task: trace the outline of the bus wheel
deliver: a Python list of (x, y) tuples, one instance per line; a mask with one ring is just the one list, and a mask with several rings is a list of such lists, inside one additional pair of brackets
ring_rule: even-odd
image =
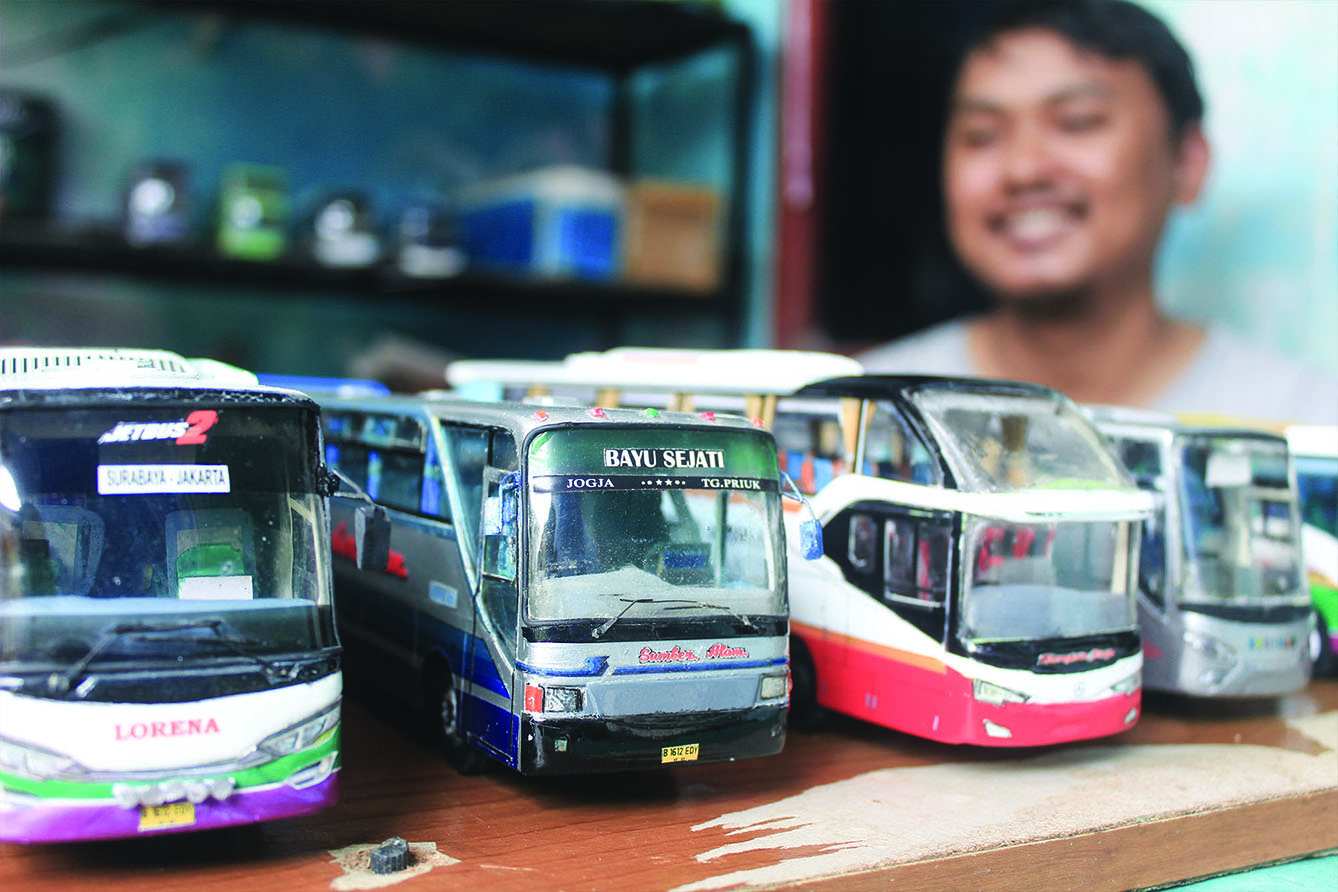
[(788, 723), (789, 727), (800, 730), (812, 730), (820, 724), (825, 711), (818, 705), (816, 696), (817, 686), (816, 672), (811, 657), (805, 648), (797, 643), (797, 639), (792, 639), (792, 650), (790, 670), (792, 687)]
[(483, 754), (469, 744), (465, 738), (461, 724), (460, 699), (453, 675), (447, 667), (439, 667), (432, 673), (428, 686), (427, 709), (434, 737), (442, 748), (450, 765), (460, 774), (472, 774), (480, 770), (484, 763)]
[(1338, 674), (1338, 661), (1332, 648), (1329, 632), (1322, 615), (1316, 612), (1316, 627), (1312, 633), (1316, 640), (1312, 641), (1311, 649), (1312, 661), (1312, 669), (1314, 677), (1323, 677)]

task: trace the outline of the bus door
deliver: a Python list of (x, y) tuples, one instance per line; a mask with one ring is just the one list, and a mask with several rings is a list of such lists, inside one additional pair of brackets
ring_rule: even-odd
[(1140, 488), (1153, 494), (1155, 505), (1154, 514), (1142, 523), (1138, 576), (1138, 621), (1144, 655), (1144, 678), (1157, 686), (1170, 686), (1176, 675), (1175, 659), (1181, 648), (1181, 630), (1175, 615), (1180, 583), (1178, 552), (1178, 515), (1172, 504), (1177, 487), (1174, 477), (1174, 459), (1169, 439), (1159, 434), (1147, 435), (1140, 431), (1109, 427), (1107, 431), (1118, 455)]
[(850, 642), (845, 659), (846, 687), (853, 691), (854, 701), (846, 705), (857, 714), (875, 715), (921, 705), (926, 713), (936, 713), (929, 701), (944, 695), (944, 653), (949, 585), (954, 565), (952, 516), (945, 512), (927, 512), (885, 503), (862, 502), (842, 512), (828, 525), (828, 554), (841, 566), (847, 581), (860, 590), (860, 596), (844, 600), (841, 611), (828, 611), (834, 633)]
[[(413, 590), (416, 581), (432, 576), (427, 565), (436, 550), (431, 541), (422, 542), (421, 519), (424, 461), (422, 422), (411, 416), (336, 411), (327, 413), (327, 456), (332, 464), (388, 511), (391, 519), (390, 555), (386, 566), (342, 573), (338, 609), (341, 637), (358, 672), (374, 676), (377, 682), (408, 696), (417, 689), (415, 632), (421, 598)], [(335, 505), (332, 536), (336, 553), (351, 560), (355, 551), (353, 511), (359, 501), (340, 497)]]
[(462, 556), (461, 525), (449, 499), (441, 447), (434, 428), (429, 421), (413, 463), (402, 468), (399, 496), (383, 489), (378, 498), (381, 503), (393, 508), (391, 570), (403, 573), (404, 588), (413, 611), (413, 660), (421, 682), (432, 684), (441, 658), (456, 668), (464, 664), (471, 621), (470, 596), (472, 585)]
[(514, 767), (518, 764), (518, 723), (523, 704), (515, 701), (514, 670), (517, 652), (519, 591), (518, 587), (519, 539), (522, 520), (519, 474), (515, 469), (514, 442), (508, 433), (493, 432), (490, 461), (502, 461), (503, 468), (491, 464), (483, 469), (483, 502), (480, 517), (480, 560), (475, 605), (474, 634), (470, 636), (464, 722), (469, 739)]

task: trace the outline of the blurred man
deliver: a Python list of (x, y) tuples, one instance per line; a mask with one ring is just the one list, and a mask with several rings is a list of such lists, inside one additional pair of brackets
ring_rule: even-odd
[(1218, 327), (1203, 328), (1166, 317), (1158, 308), (1153, 282), (1154, 260), (1170, 210), (1197, 199), (1211, 156), (1201, 126), (1203, 107), (1188, 54), (1160, 20), (1125, 0), (1025, 0), (1008, 6), (972, 44), (958, 68), (944, 143), (944, 187), (949, 236), (963, 263), (995, 296), (995, 309), (979, 318), (949, 322), (859, 356), (869, 370), (963, 374), (1027, 380), (1055, 387), (1079, 401), (1131, 405), (1265, 420), (1338, 422), (1338, 378), (1273, 355)]

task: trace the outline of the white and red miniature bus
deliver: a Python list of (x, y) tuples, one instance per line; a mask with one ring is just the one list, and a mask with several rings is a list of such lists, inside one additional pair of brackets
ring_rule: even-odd
[(845, 358), (785, 351), (703, 352), (695, 369), (689, 351), (632, 351), (574, 357), (563, 364), (469, 362), (448, 369), (451, 383), (475, 387), (492, 380), (504, 393), (591, 396), (630, 403), (690, 397), (703, 406), (742, 401), (761, 410), (778, 441), (781, 465), (808, 494), (823, 526), (824, 560), (791, 563), (792, 723), (799, 724), (822, 707), (944, 742), (1025, 746), (1105, 736), (1132, 726), (1140, 712), (1142, 656), (1134, 603), (1140, 523), (1151, 514), (1152, 498), (1139, 490), (1093, 426), (1071, 401), (1053, 390), (1028, 384), (948, 378), (851, 375), (814, 381)]

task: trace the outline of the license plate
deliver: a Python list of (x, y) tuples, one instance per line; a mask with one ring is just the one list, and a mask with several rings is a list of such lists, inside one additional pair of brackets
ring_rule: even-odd
[(142, 806), (140, 812), (139, 831), (147, 831), (179, 827), (192, 826), (195, 822), (195, 805), (189, 801), (171, 803), (159, 806)]
[(694, 761), (698, 759), (700, 745), (695, 743), (686, 745), (663, 747), (662, 752), (661, 763), (667, 763), (690, 761)]

